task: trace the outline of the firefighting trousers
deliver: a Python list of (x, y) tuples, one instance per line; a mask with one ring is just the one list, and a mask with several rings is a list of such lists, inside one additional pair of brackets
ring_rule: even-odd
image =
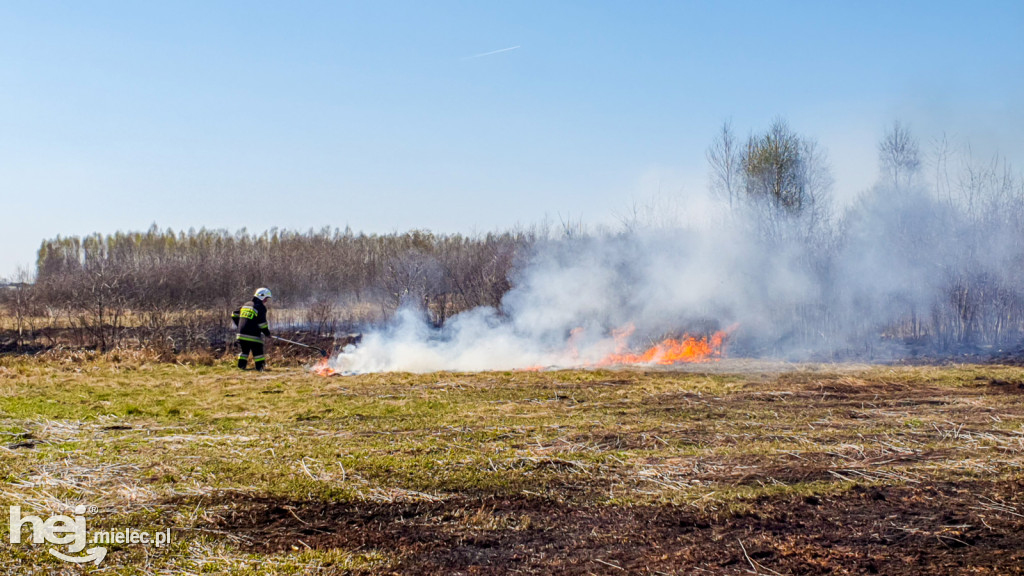
[(264, 346), (262, 342), (255, 342), (247, 340), (239, 340), (238, 343), (241, 348), (241, 352), (238, 356), (237, 361), (237, 367), (244, 370), (247, 366), (249, 354), (252, 352), (254, 364), (256, 370), (263, 370), (265, 361), (264, 350)]

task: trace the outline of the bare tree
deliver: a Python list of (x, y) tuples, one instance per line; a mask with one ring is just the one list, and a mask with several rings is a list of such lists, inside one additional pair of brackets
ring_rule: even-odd
[(27, 269), (19, 268), (13, 280), (7, 285), (0, 284), (0, 302), (12, 318), (17, 337), (16, 342), (17, 351), (21, 351), (27, 340), (34, 338), (36, 317), (39, 315), (38, 296), (33, 288), (33, 277)]
[(935, 170), (935, 192), (938, 198), (943, 199), (951, 208), (955, 204), (952, 195), (952, 187), (949, 174), (949, 161), (952, 154), (952, 149), (947, 136), (944, 134), (935, 141), (933, 156), (934, 156), (933, 163)]
[(879, 157), (880, 167), (884, 180), (897, 188), (912, 184), (919, 172), (921, 167), (920, 152), (917, 140), (913, 137), (908, 128), (902, 125), (899, 121), (895, 121), (891, 127), (885, 134), (879, 145)]
[(806, 138), (801, 140), (800, 163), (801, 178), (804, 184), (805, 205), (802, 215), (806, 224), (807, 234), (817, 234), (823, 231), (825, 226), (830, 222), (832, 215), (831, 193), (834, 182), (827, 153), (815, 140)]
[(735, 137), (732, 130), (731, 121), (724, 121), (718, 134), (706, 152), (706, 158), (710, 166), (711, 190), (720, 197), (727, 199), (729, 206), (733, 207), (740, 179), (741, 160)]

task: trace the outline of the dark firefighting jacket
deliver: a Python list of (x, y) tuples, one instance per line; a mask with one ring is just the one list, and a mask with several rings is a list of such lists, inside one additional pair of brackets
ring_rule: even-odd
[(267, 310), (262, 301), (254, 297), (251, 302), (244, 305), (232, 313), (232, 320), (238, 328), (236, 339), (254, 342), (262, 342), (262, 335), (270, 336), (269, 326), (267, 318)]

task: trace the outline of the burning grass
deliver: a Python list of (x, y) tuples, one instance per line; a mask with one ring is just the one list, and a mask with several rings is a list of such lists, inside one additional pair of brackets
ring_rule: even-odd
[[(392, 342), (387, 335), (373, 334), (359, 347), (341, 347), (338, 354), (315, 365), (311, 371), (322, 376), (351, 375), (381, 372), (414, 372), (419, 373), (449, 371), (466, 372), (512, 370), (530, 372), (577, 369), (671, 366), (720, 362), (724, 358), (727, 340), (734, 327), (702, 336), (683, 334), (677, 337), (669, 336), (659, 341), (632, 342), (636, 327), (628, 324), (607, 334), (591, 335), (581, 326), (571, 330), (567, 340), (560, 346), (537, 348), (533, 342), (519, 335), (507, 333), (499, 337), (468, 338), (459, 328), (442, 339), (409, 341), (400, 336)], [(411, 318), (407, 316), (403, 322), (407, 325)]]
[[(847, 574), (1024, 574), (1024, 370), (1004, 366), (885, 368), (771, 365), (731, 361), (674, 368), (465, 374), (378, 374), (326, 379), (292, 368), (261, 374), (207, 366), (91, 361), (79, 364), (3, 358), (0, 366), (0, 507), (19, 504), (29, 513), (52, 514), (80, 502), (99, 507), (88, 527), (172, 528), (174, 543), (163, 549), (121, 544), (112, 548), (101, 567), (114, 574), (200, 573), (435, 573)], [(0, 558), (7, 573), (81, 573), (47, 554), (42, 546), (4, 546)]]

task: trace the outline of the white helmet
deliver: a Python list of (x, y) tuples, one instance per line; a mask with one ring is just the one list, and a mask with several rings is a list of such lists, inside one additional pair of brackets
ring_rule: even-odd
[(254, 296), (262, 301), (272, 297), (271, 291), (268, 288), (262, 287), (257, 289)]

